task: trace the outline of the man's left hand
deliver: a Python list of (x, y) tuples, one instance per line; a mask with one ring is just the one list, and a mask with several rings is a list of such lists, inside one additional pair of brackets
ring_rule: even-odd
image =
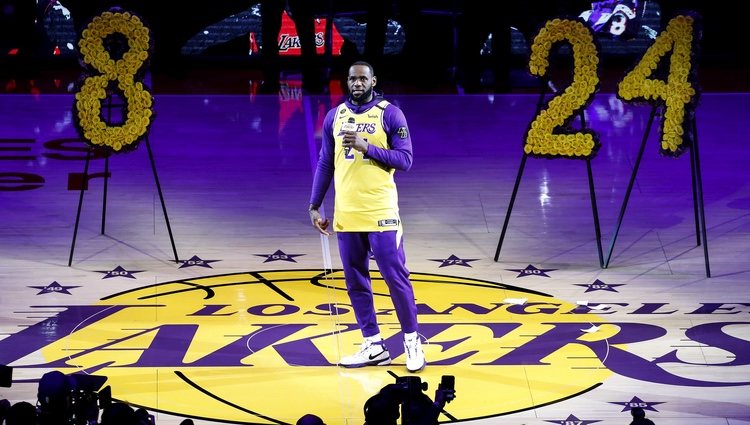
[(364, 154), (368, 151), (369, 143), (361, 137), (358, 133), (354, 132), (345, 132), (342, 145), (346, 148), (348, 147), (358, 151)]

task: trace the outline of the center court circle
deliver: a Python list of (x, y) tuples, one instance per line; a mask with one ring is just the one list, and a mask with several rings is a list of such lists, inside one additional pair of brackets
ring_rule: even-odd
[[(237, 273), (184, 279), (141, 287), (105, 297), (97, 305), (100, 309), (79, 324), (71, 334), (44, 347), (41, 354), (65, 373), (87, 370), (106, 377), (114, 398), (152, 410), (182, 416), (226, 422), (267, 424), (292, 423), (308, 412), (322, 417), (329, 424), (363, 423), (363, 403), (386, 385), (396, 381), (389, 371), (398, 376), (407, 376), (400, 329), (385, 283), (377, 272), (373, 272), (373, 287), (379, 325), (394, 362), (388, 366), (346, 369), (335, 366), (340, 358), (357, 350), (361, 337), (345, 288), (342, 271), (323, 273), (319, 270), (282, 270)], [(503, 415), (558, 402), (595, 388), (611, 375), (598, 354), (607, 350), (591, 350), (616, 333), (616, 327), (570, 303), (540, 292), (489, 281), (446, 275), (411, 273), (428, 367), (416, 376), (429, 385), (426, 394), (432, 399), (442, 375), (455, 375), (456, 399), (445, 407), (449, 415), (441, 415), (440, 422), (460, 421)]]

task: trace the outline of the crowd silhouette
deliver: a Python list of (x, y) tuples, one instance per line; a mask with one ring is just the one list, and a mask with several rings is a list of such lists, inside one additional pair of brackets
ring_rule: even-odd
[[(242, 27), (248, 32), (222, 44), (236, 49), (235, 56), (246, 60), (228, 66), (251, 68), (261, 74), (262, 93), (277, 93), (285, 74), (301, 74), (303, 90), (312, 94), (327, 91), (334, 69), (327, 54), (332, 34), (322, 33), (315, 22), (328, 21), (337, 37), (344, 37), (343, 46), (333, 54), (346, 64), (360, 59), (374, 65), (383, 79), (401, 80), (427, 90), (446, 83), (457, 86), (464, 92), (509, 92), (517, 82), (513, 71), (525, 71), (525, 55), (519, 52), (519, 43), (529, 43), (544, 23), (555, 17), (577, 18), (585, 11), (611, 8), (619, 4), (642, 9), (642, 3), (632, 0), (586, 1), (538, 0), (534, 2), (510, 1), (495, 13), (480, 0), (393, 0), (389, 1), (351, 0), (346, 2), (339, 0), (314, 1), (300, 0), (236, 0), (214, 4), (208, 9), (202, 1), (190, 0), (166, 11), (145, 0), (133, 0), (90, 2), (79, 0), (43, 0), (35, 7), (13, 7), (0, 11), (2, 34), (0, 41), (0, 59), (25, 63), (24, 69), (31, 68), (39, 56), (34, 52), (41, 50), (51, 54), (49, 35), (45, 38), (45, 16), (58, 4), (69, 10), (74, 33), (79, 34), (92, 18), (115, 6), (139, 15), (151, 30), (154, 46), (149, 66), (156, 72), (164, 73), (171, 78), (181, 78), (190, 68), (192, 56), (181, 53), (184, 45), (197, 34), (220, 21), (231, 26), (232, 17), (252, 9), (258, 11), (258, 28)], [(292, 19), (296, 32), (295, 42), (300, 54), (298, 58), (280, 57), (279, 44), (283, 14)], [(705, 19), (706, 25), (713, 25), (706, 35), (706, 50), (730, 53), (725, 37), (731, 24), (719, 26), (716, 19)], [(656, 3), (661, 7), (663, 20), (685, 8), (699, 13), (717, 13), (702, 2), (678, 2), (663, 0)], [(263, 42), (253, 58), (248, 58), (248, 38), (252, 34)], [(342, 27), (344, 16), (352, 24)], [(430, 70), (419, 72), (428, 63)], [(732, 18), (721, 16), (720, 23)], [(226, 67), (227, 63), (218, 63), (217, 67)], [(745, 55), (732, 55), (745, 60)]]
[[(50, 371), (41, 376), (37, 389), (37, 401), (33, 404), (28, 401), (19, 401), (12, 404), (6, 399), (0, 400), (0, 424), (11, 425), (156, 425), (154, 416), (142, 407), (135, 408), (122, 401), (113, 400), (109, 386), (103, 386), (107, 378), (102, 376), (75, 373), (66, 375), (59, 371)], [(192, 419), (184, 419), (180, 425), (193, 425)], [(3, 386), (10, 387), (11, 382), (3, 382)], [(13, 368), (3, 366), (6, 371)]]
[[(58, 371), (44, 373), (38, 384), (36, 404), (21, 400), (12, 404), (6, 399), (0, 400), (0, 425), (156, 425), (155, 417), (142, 407), (133, 407), (124, 401), (114, 400), (109, 386), (103, 386), (107, 377), (84, 374), (75, 374), (66, 375)], [(434, 401), (425, 392), (429, 385), (416, 376), (399, 377), (395, 375), (396, 382), (385, 386), (365, 402), (363, 410), (366, 425), (437, 425), (438, 417), (448, 403), (455, 399), (454, 376), (444, 375), (434, 394)], [(309, 412), (298, 419), (295, 425), (325, 425), (324, 419)], [(184, 419), (179, 425), (193, 425), (192, 419)], [(9, 382), (2, 385), (9, 387)]]

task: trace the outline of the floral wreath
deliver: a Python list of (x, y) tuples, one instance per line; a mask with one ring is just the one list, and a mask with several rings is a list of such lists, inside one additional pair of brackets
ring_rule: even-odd
[(599, 60), (598, 49), (592, 29), (579, 20), (560, 18), (556, 18), (547, 22), (538, 32), (533, 41), (529, 62), (529, 70), (532, 75), (544, 77), (550, 65), (549, 58), (552, 46), (565, 40), (572, 46), (574, 65), (574, 79), (561, 95), (551, 98), (544, 109), (540, 110), (528, 128), (524, 143), (525, 154), (541, 157), (555, 158), (559, 157), (591, 159), (595, 155), (600, 145), (597, 134), (593, 130), (587, 129), (574, 130), (570, 128), (571, 121), (584, 109), (588, 106), (599, 88), (598, 64)]
[[(699, 95), (697, 87), (694, 65), (700, 34), (697, 15), (691, 12), (676, 16), (669, 21), (665, 30), (660, 33), (637, 65), (628, 72), (618, 86), (618, 96), (625, 101), (644, 101), (654, 106), (662, 106), (664, 110), (660, 131), (660, 153), (669, 156), (679, 156), (691, 143), (694, 138), (692, 122)], [(668, 70), (660, 68), (660, 62), (670, 51)], [(665, 79), (648, 78), (661, 72)]]
[[(139, 17), (131, 13), (113, 9), (93, 18), (87, 27), (83, 30), (78, 44), (83, 66), (89, 70), (76, 94), (74, 107), (79, 133), (89, 144), (110, 149), (116, 152), (128, 149), (135, 149), (138, 141), (147, 135), (153, 115), (153, 97), (140, 80), (140, 70), (148, 59), (151, 41), (150, 32)], [(110, 101), (115, 92), (119, 92), (124, 101), (122, 115), (124, 122), (118, 125), (111, 125), (102, 118), (102, 101)], [(111, 40), (119, 36), (122, 45), (128, 49), (118, 59), (112, 58)]]

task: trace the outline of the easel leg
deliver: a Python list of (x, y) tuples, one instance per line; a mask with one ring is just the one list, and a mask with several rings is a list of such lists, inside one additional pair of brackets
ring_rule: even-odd
[[(108, 188), (109, 160), (110, 152), (106, 150), (105, 157), (104, 186), (103, 195), (102, 214), (101, 229), (101, 233), (103, 236), (105, 232), (106, 214), (106, 207)], [(113, 123), (112, 117), (113, 105), (112, 96), (108, 96), (106, 105), (107, 111), (107, 123)]]
[(155, 181), (160, 199), (163, 212), (173, 251), (175, 262), (178, 263), (179, 261), (168, 216), (157, 172), (153, 155), (148, 136), (145, 136), (145, 142), (147, 147), (148, 153), (154, 176)]
[(103, 235), (105, 234), (106, 212), (107, 201), (108, 187), (109, 165), (109, 152), (107, 152), (105, 158), (104, 181), (103, 199), (101, 229), (101, 234)]
[(616, 240), (621, 226), (629, 199), (639, 167), (648, 137), (650, 133), (656, 114), (656, 107), (652, 107), (645, 133), (644, 133), (634, 167), (619, 214), (617, 224), (611, 240), (608, 252), (604, 264), (603, 268), (607, 268), (611, 258)]
[[(603, 268), (604, 264), (603, 256), (603, 252), (601, 240), (601, 232), (598, 213), (598, 209), (596, 199), (595, 186), (593, 180), (593, 175), (591, 163), (591, 159), (589, 157), (586, 161), (591, 203), (595, 229), (595, 234), (597, 245), (598, 257), (600, 268)], [(586, 123), (584, 111), (582, 110), (579, 115), (581, 123), (581, 129), (586, 129)]]
[(77, 235), (79, 225), (82, 206), (83, 199), (85, 190), (88, 180), (88, 172), (91, 156), (91, 152), (92, 148), (88, 147), (85, 163), (84, 172), (82, 178), (80, 193), (74, 229), (70, 252), (69, 257), (68, 266), (71, 267)]
[(591, 159), (586, 160), (588, 178), (592, 208), (597, 246), (600, 268), (604, 267), (603, 252), (601, 238), (601, 232), (598, 213), (598, 209), (596, 199), (595, 189), (591, 164)]
[(525, 166), (527, 156), (528, 155), (524, 154), (521, 161), (511, 197), (507, 211), (499, 240), (494, 257), (494, 261), (497, 263), (501, 249), (507, 228), (512, 210), (519, 187)]
[(702, 181), (700, 167), (696, 118), (692, 117), (692, 128), (694, 139), (690, 154), (693, 185), (694, 206), (696, 217), (700, 215), (700, 226), (696, 221), (697, 229), (700, 228), (701, 236), (696, 235), (698, 239), (699, 246), (702, 238), (703, 245), (706, 277), (711, 278), (707, 239), (707, 233), (705, 221), (705, 207), (702, 188)]
[[(697, 180), (695, 170), (695, 149), (693, 145), (689, 149), (691, 172), (692, 198), (693, 202), (694, 218), (696, 242), (696, 246), (701, 246), (701, 230), (698, 200), (697, 185)], [(693, 132), (695, 131), (694, 123), (691, 123), (691, 127)], [(692, 120), (695, 120), (693, 116)]]
[[(508, 207), (501, 233), (496, 250), (494, 258), (494, 262), (498, 262), (499, 256), (507, 229), (515, 200), (518, 191), (528, 155), (524, 153), (521, 161)], [(540, 93), (537, 100), (535, 115), (536, 117), (541, 110), (544, 104), (545, 94), (548, 87), (548, 78), (544, 78), (539, 80), (540, 86)]]

